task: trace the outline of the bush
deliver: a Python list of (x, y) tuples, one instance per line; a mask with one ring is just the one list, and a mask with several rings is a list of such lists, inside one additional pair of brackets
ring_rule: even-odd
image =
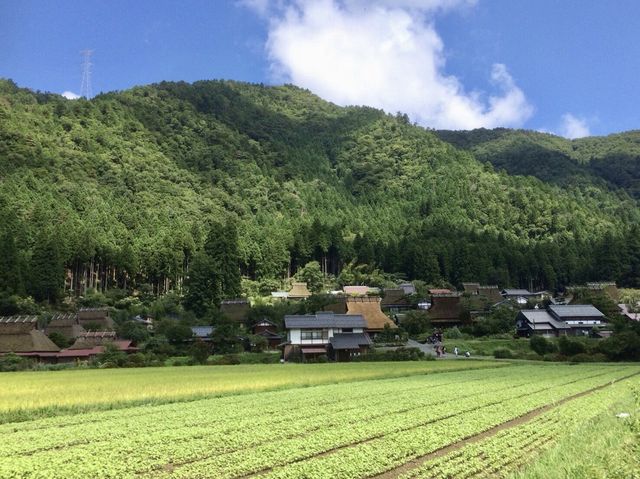
[(384, 351), (380, 352), (374, 352), (354, 358), (355, 361), (408, 361), (429, 360), (434, 358), (432, 357), (428, 358), (419, 348), (408, 348), (402, 347), (395, 350)]
[(548, 353), (544, 355), (543, 360), (546, 361), (555, 361), (553, 362), (561, 361), (565, 361), (566, 357), (560, 354), (556, 353)]
[(561, 336), (558, 342), (558, 347), (560, 354), (570, 357), (573, 356), (586, 353), (586, 348), (585, 344), (577, 340), (568, 338), (567, 336)]
[(9, 353), (0, 356), (0, 372), (21, 371), (29, 369), (32, 365), (32, 361), (27, 358), (19, 356), (13, 353)]
[(147, 365), (147, 359), (143, 353), (134, 353), (127, 356), (126, 367), (143, 367)]
[(506, 348), (496, 348), (498, 349), (494, 350), (493, 355), (496, 359), (512, 359), (514, 356), (513, 352), (510, 349)]
[(201, 340), (196, 340), (190, 349), (190, 353), (191, 357), (195, 363), (202, 364), (206, 364), (208, 358), (209, 358), (211, 351), (210, 345)]
[(599, 347), (600, 352), (604, 354), (609, 358), (616, 361), (621, 360), (640, 360), (640, 335), (633, 331), (622, 331), (624, 332), (617, 333), (608, 338), (601, 341)]
[(580, 353), (568, 358), (572, 362), (580, 362), (578, 363), (587, 362), (595, 362), (599, 360), (593, 355), (585, 353)]
[(446, 339), (460, 339), (463, 337), (463, 333), (459, 330), (457, 326), (448, 329), (444, 331), (443, 336)]
[(555, 352), (556, 348), (553, 343), (542, 336), (535, 335), (530, 338), (529, 343), (530, 348), (534, 351), (541, 356), (545, 356), (546, 354)]

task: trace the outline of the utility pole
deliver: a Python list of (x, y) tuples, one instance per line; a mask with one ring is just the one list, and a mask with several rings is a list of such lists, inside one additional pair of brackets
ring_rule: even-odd
[(91, 76), (91, 69), (92, 65), (91, 61), (91, 57), (94, 50), (86, 49), (80, 52), (83, 58), (82, 63), (82, 76), (80, 92), (80, 96), (89, 99), (92, 97)]

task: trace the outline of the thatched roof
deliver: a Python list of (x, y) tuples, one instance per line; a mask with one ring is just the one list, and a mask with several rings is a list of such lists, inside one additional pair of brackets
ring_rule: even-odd
[(311, 294), (307, 287), (307, 282), (294, 282), (291, 289), (288, 294), (288, 298), (293, 299), (301, 299), (308, 298)]
[(501, 301), (503, 298), (497, 285), (481, 285), (478, 290), (478, 294), (486, 298), (491, 303), (495, 303)]
[(410, 305), (410, 303), (404, 288), (384, 288), (384, 297), (382, 300), (382, 304), (386, 306), (392, 306), (396, 305), (399, 306), (403, 306)]
[(9, 334), (25, 334), (37, 327), (38, 316), (17, 315), (19, 316), (0, 316), (0, 335)]
[(68, 339), (75, 339), (87, 331), (79, 323), (77, 313), (58, 313), (53, 315), (45, 331), (47, 335), (56, 332)]
[(372, 331), (382, 331), (387, 324), (392, 329), (397, 327), (390, 318), (383, 313), (381, 309), (381, 299), (378, 297), (355, 297), (347, 299), (347, 314), (352, 315), (362, 315), (367, 323), (367, 330)]
[(61, 350), (40, 330), (33, 329), (25, 333), (11, 334), (5, 334), (0, 331), (0, 353), (14, 352), (19, 353), (46, 352), (57, 352)]
[(435, 322), (454, 322), (460, 320), (461, 308), (461, 299), (460, 294), (452, 293), (450, 294), (440, 294), (432, 296), (432, 305), (428, 312), (429, 319)]
[(79, 324), (88, 329), (102, 329), (106, 330), (113, 329), (114, 325), (113, 321), (110, 317), (110, 311), (105, 308), (81, 308), (77, 314)]
[(463, 282), (462, 284), (464, 292), (467, 293), (474, 294), (478, 294), (478, 291), (480, 287), (480, 284), (476, 282)]
[(77, 338), (74, 344), (67, 349), (73, 350), (80, 349), (89, 349), (98, 346), (113, 342), (116, 338), (116, 333), (112, 331), (104, 331), (100, 332), (86, 332)]

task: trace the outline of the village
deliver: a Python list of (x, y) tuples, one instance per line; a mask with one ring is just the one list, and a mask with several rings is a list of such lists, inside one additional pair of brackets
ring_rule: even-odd
[[(304, 282), (293, 282), (289, 290), (271, 292), (271, 304), (290, 306), (289, 311), (313, 304), (317, 309), (312, 312), (285, 314), (280, 317), (257, 317), (249, 299), (225, 299), (220, 305), (220, 316), (234, 327), (236, 352), (268, 352), (271, 362), (334, 362), (374, 360), (374, 352), (414, 349), (438, 357), (450, 346), (449, 353), (458, 349), (453, 338), (462, 337), (460, 331), (483, 331), (476, 336), (500, 338), (512, 345), (537, 335), (552, 339), (565, 336), (577, 338), (604, 339), (612, 336), (611, 305), (615, 304), (617, 320), (638, 322), (640, 314), (633, 312), (637, 306), (622, 303), (615, 283), (604, 282), (569, 288), (561, 296), (545, 291), (534, 292), (469, 282), (462, 284), (460, 290), (445, 288), (426, 288), (420, 293), (412, 282), (405, 282), (388, 288), (374, 288), (363, 285), (345, 286), (340, 290), (313, 295)], [(65, 365), (99, 364), (110, 352), (131, 358), (127, 365), (144, 365), (141, 354), (153, 352), (156, 318), (138, 315), (124, 321), (146, 331), (146, 340), (136, 340), (136, 336), (122, 333), (122, 314), (117, 314), (120, 327), (114, 320), (114, 307), (83, 308), (73, 312), (63, 312), (44, 315), (21, 315), (0, 317), (0, 355), (14, 355), (38, 364)], [(182, 325), (182, 336), (174, 340), (179, 354), (199, 347), (205, 363), (209, 355), (219, 353), (213, 339), (217, 326), (213, 324)], [(610, 307), (605, 313), (592, 304), (575, 301), (585, 293)], [(502, 330), (486, 330), (487, 319), (496, 314), (503, 318)]]

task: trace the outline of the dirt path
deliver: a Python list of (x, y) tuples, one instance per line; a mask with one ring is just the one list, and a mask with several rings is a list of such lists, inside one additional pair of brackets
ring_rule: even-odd
[(444, 456), (462, 448), (469, 444), (473, 444), (498, 433), (503, 430), (519, 426), (550, 410), (558, 407), (570, 401), (589, 394), (609, 386), (615, 382), (625, 380), (635, 376), (640, 375), (640, 373), (635, 373), (630, 375), (600, 386), (595, 387), (548, 405), (541, 407), (523, 415), (493, 427), (483, 432), (469, 437), (461, 441), (449, 445), (425, 455), (412, 460), (398, 467), (381, 474), (369, 477), (372, 479), (393, 479), (399, 476), (419, 467), (426, 462), (436, 458)]

